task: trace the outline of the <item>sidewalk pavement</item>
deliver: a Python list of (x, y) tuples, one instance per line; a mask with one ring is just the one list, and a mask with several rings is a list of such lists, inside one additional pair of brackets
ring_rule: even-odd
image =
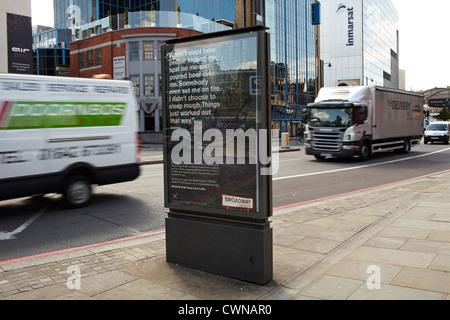
[(44, 300), (59, 299), (82, 300), (121, 300), (128, 299), (151, 300), (256, 300), (299, 300), (303, 299), (348, 300), (358, 299), (371, 300), (382, 299), (433, 300), (450, 299), (450, 169), (440, 173), (330, 199), (278, 210), (270, 220), (274, 235), (273, 252), (273, 280), (262, 286), (186, 268), (165, 262), (165, 230), (99, 245), (94, 245), (7, 263), (0, 263), (0, 300)]

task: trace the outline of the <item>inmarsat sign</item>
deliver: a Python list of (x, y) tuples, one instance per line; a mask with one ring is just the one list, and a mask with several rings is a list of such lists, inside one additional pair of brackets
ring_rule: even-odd
[(337, 7), (330, 6), (329, 10), (335, 10), (335, 13), (331, 15), (336, 22), (336, 26), (332, 32), (334, 32), (336, 44), (345, 44), (346, 50), (346, 55), (351, 54), (358, 54), (361, 47), (360, 41), (361, 37), (360, 36), (362, 28), (361, 20), (357, 18), (361, 15), (362, 9), (360, 1), (350, 0), (345, 0), (347, 1), (337, 3)]
[(260, 28), (250, 30), (219, 33), (213, 37), (202, 36), (170, 41), (163, 49), (165, 60), (164, 85), (166, 94), (163, 101), (165, 130), (165, 205), (172, 210), (179, 210), (212, 215), (224, 215), (239, 219), (265, 219), (271, 215), (270, 186), (270, 174), (271, 158), (268, 110), (267, 57), (261, 47), (267, 45), (266, 32)]

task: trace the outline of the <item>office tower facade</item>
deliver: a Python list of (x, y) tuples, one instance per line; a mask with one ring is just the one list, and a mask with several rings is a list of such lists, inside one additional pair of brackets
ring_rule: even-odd
[(324, 86), (350, 85), (377, 85), (395, 88), (399, 88), (399, 49), (398, 12), (390, 0), (322, 0), (322, 21), (320, 33), (321, 58), (324, 62)]
[(39, 75), (49, 75), (51, 76), (62, 75), (70, 72), (70, 43), (72, 40), (72, 33), (70, 29), (64, 28), (56, 28), (58, 29), (42, 26), (33, 26), (33, 73)]
[(316, 34), (317, 30), (312, 20), (312, 4), (316, 1), (310, 0), (266, 0), (264, 21), (271, 35), (272, 92), (272, 117), (275, 128), (279, 128), (281, 132), (288, 132), (292, 135), (296, 135), (299, 124), (302, 120), (302, 111), (308, 103), (313, 102), (315, 98), (317, 86)]

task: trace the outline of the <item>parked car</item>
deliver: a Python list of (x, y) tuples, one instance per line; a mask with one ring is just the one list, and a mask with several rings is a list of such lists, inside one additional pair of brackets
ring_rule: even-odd
[(428, 125), (426, 130), (424, 134), (424, 143), (426, 144), (429, 142), (441, 142), (445, 144), (448, 144), (450, 140), (450, 122), (433, 122)]

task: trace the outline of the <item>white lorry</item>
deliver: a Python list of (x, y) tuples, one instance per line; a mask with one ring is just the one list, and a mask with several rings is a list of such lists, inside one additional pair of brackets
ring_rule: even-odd
[(315, 102), (307, 106), (307, 111), (305, 115), (306, 125), (304, 137), (306, 154), (314, 156), (318, 159), (324, 159), (328, 156), (341, 157), (356, 157), (363, 161), (367, 160), (373, 153), (394, 150), (404, 153), (408, 153), (412, 146), (419, 144), (423, 134), (423, 95), (415, 93), (375, 86), (356, 86), (352, 87), (337, 87), (321, 89)]
[(89, 203), (92, 193), (91, 185), (103, 185), (134, 180), (140, 175), (137, 135), (137, 104), (131, 82), (122, 81), (4, 74), (0, 74), (0, 200), (51, 193), (60, 193), (69, 207), (82, 207)]

